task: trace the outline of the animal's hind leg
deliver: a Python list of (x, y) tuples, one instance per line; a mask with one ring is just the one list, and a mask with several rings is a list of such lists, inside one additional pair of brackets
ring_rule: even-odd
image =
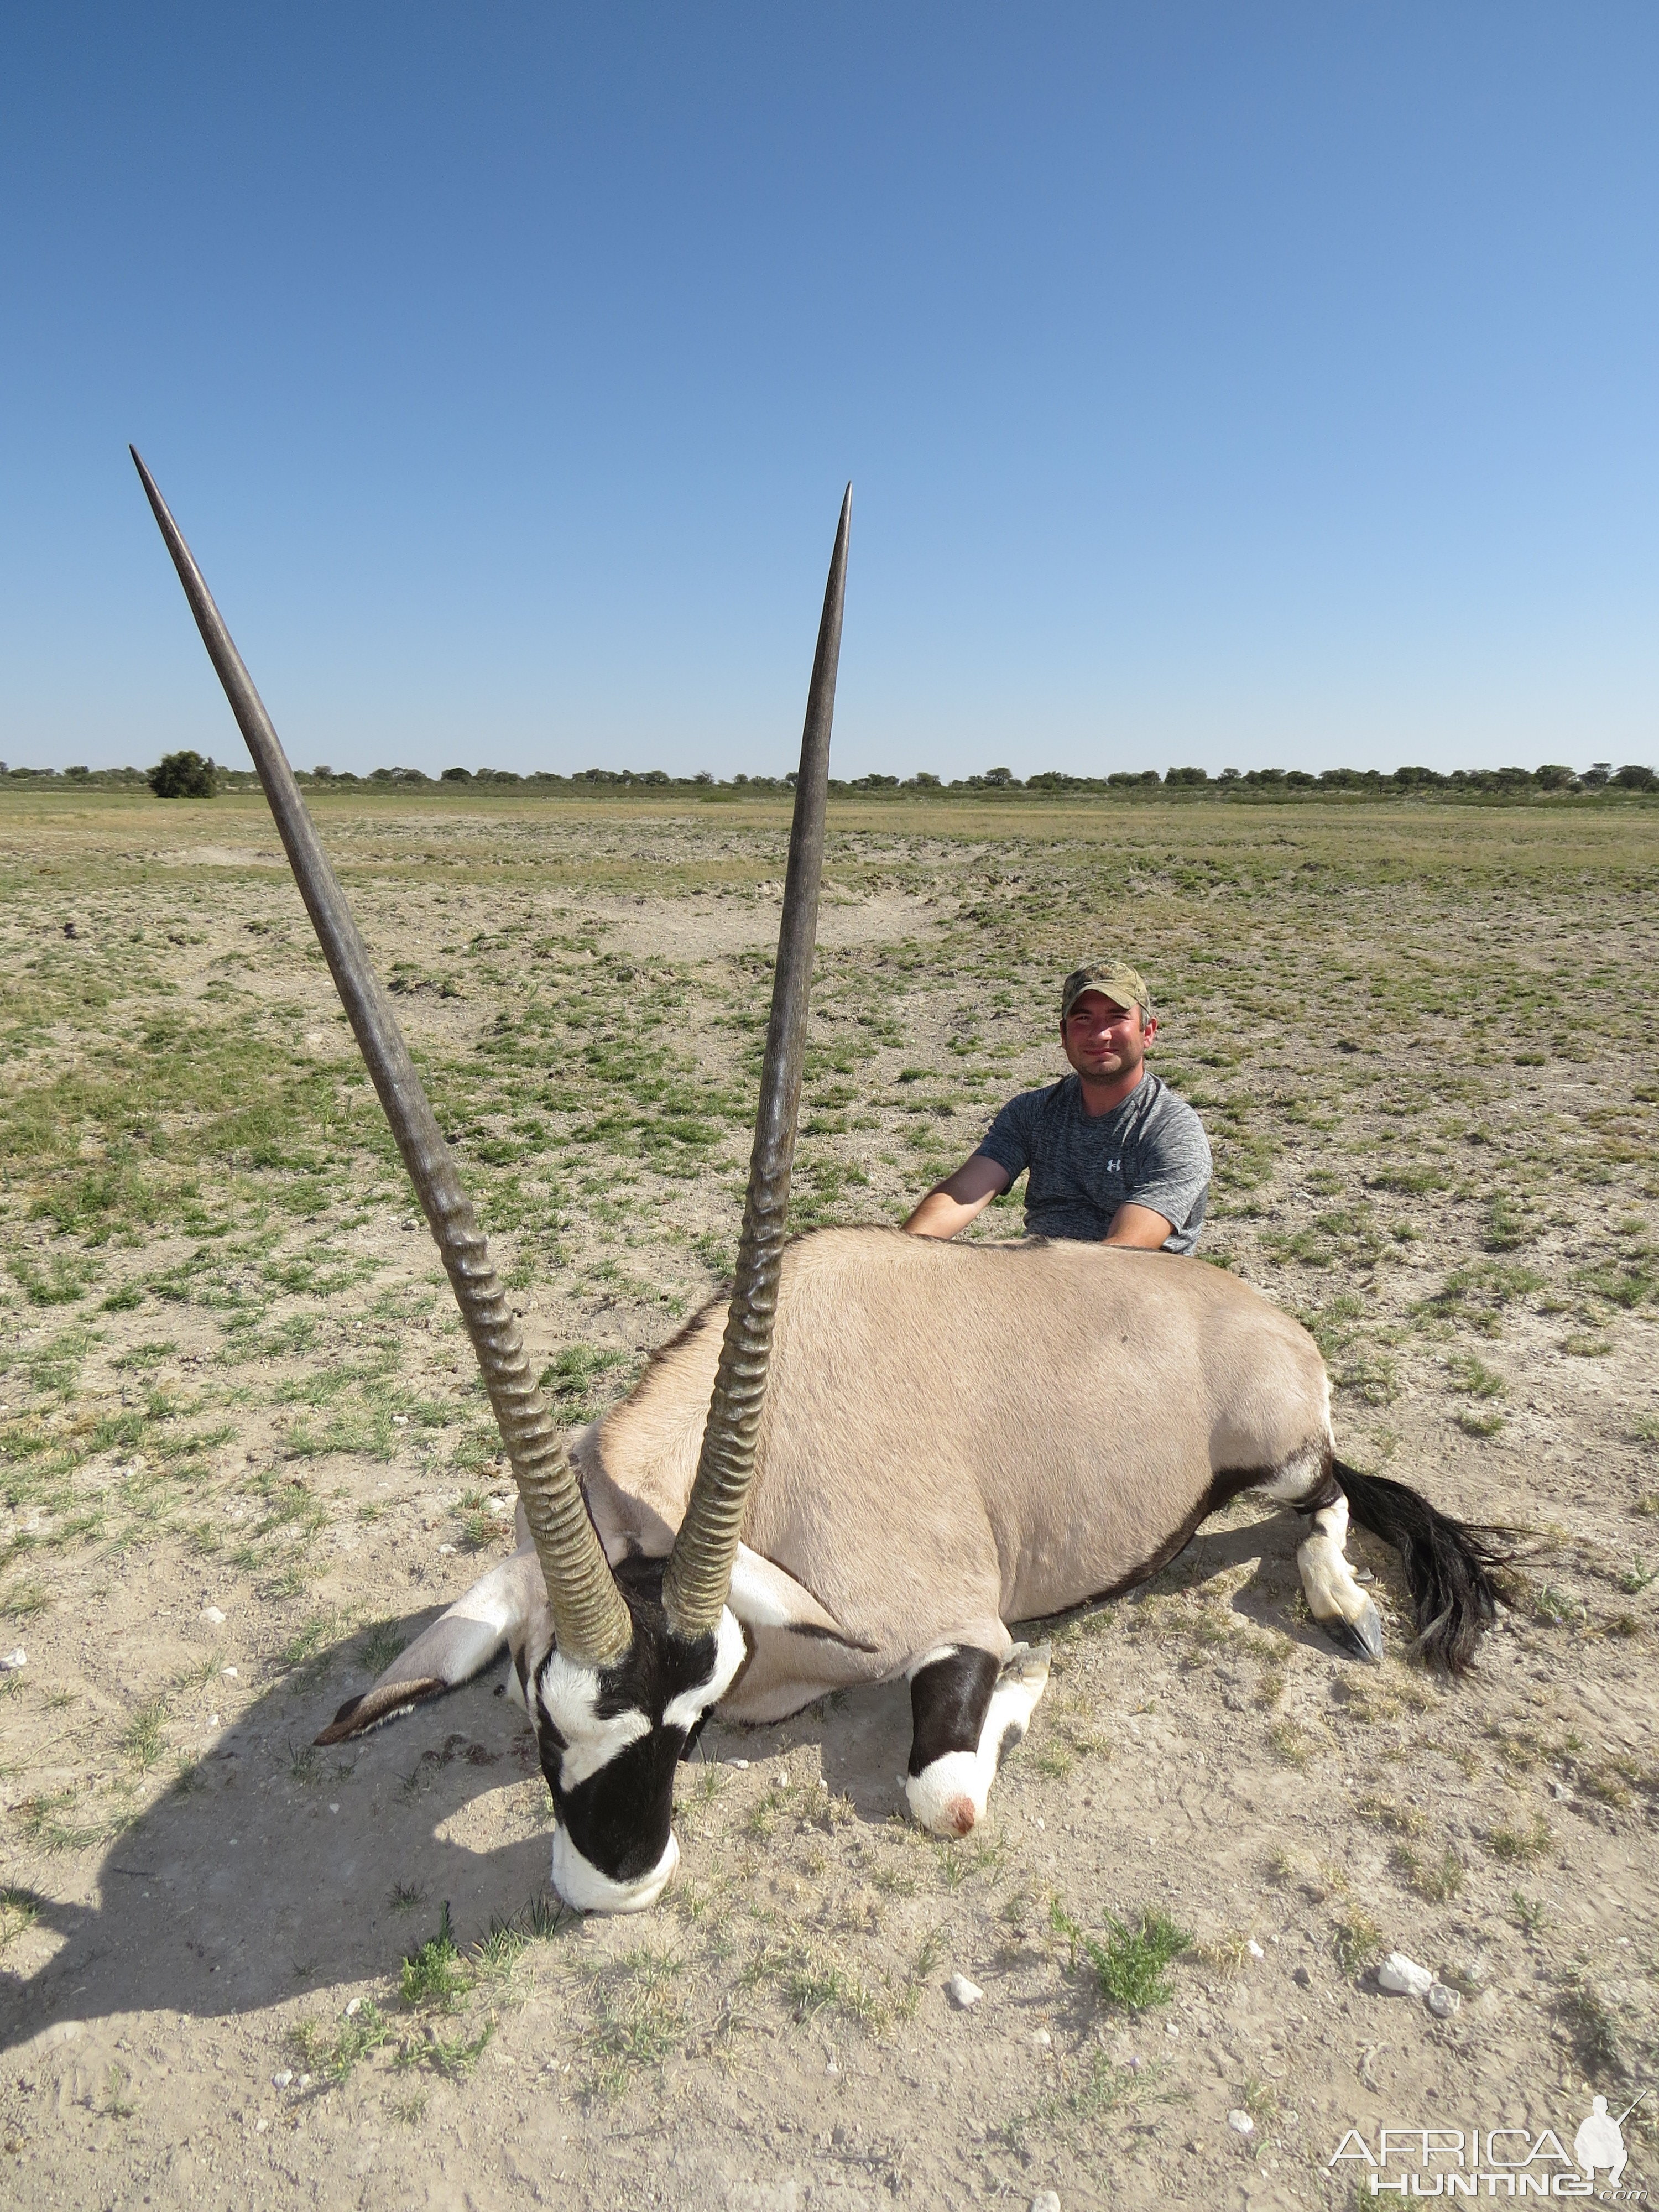
[(1310, 1498), (1298, 1503), (1295, 1510), (1310, 1518), (1310, 1533), (1297, 1550), (1297, 1564), (1310, 1613), (1323, 1631), (1345, 1653), (1380, 1664), (1383, 1653), (1382, 1627), (1377, 1607), (1356, 1581), (1345, 1555), (1349, 1504), (1339, 1486), (1328, 1480)]
[(939, 1834), (963, 1837), (983, 1817), (989, 1790), (1004, 1758), (1025, 1735), (1033, 1711), (1047, 1685), (1051, 1647), (1015, 1644), (1004, 1661), (977, 1647), (950, 1644), (930, 1653), (910, 1671), (914, 1733), (905, 1790), (910, 1811), (920, 1825)]

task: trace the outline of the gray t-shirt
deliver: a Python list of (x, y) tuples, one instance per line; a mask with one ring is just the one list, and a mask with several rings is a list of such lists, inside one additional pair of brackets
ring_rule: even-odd
[(1020, 1094), (1002, 1109), (977, 1151), (1006, 1170), (1012, 1181), (1030, 1168), (1024, 1218), (1029, 1234), (1095, 1242), (1104, 1238), (1118, 1206), (1127, 1201), (1155, 1210), (1171, 1222), (1173, 1232), (1161, 1249), (1185, 1255), (1194, 1251), (1203, 1222), (1212, 1158), (1197, 1112), (1148, 1069), (1139, 1083), (1117, 1107), (1097, 1117), (1086, 1114), (1076, 1073), (1046, 1088)]

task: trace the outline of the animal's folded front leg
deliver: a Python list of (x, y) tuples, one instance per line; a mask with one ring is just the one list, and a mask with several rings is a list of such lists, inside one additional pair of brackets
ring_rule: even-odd
[(1048, 1681), (1051, 1646), (1015, 1644), (1004, 1657), (969, 1643), (941, 1646), (926, 1654), (908, 1670), (915, 1732), (904, 1791), (914, 1819), (934, 1833), (963, 1837), (984, 1816), (990, 1788), (1007, 1753), (1022, 1740)]

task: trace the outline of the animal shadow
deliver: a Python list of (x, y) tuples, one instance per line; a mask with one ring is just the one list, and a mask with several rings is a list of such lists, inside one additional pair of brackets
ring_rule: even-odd
[(164, 2008), (204, 2017), (258, 2010), (299, 1994), (398, 1970), (401, 1959), (432, 1933), (446, 1900), (463, 1945), (518, 1911), (547, 1885), (551, 1837), (551, 1807), (522, 1713), (500, 1695), (500, 1668), (434, 1705), (336, 1752), (316, 1751), (310, 1741), (338, 1704), (344, 1646), (305, 1682), (289, 1681), (258, 1699), (177, 1787), (112, 1839), (96, 1875), (96, 1903), (81, 1906), (42, 1899), (39, 1923), (64, 1939), (48, 1962), (31, 1975), (0, 1973), (0, 2049), (11, 2049), (58, 2021)]

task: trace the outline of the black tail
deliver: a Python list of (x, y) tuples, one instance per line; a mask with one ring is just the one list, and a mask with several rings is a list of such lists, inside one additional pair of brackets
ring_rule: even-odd
[(1455, 1674), (1468, 1669), (1480, 1634), (1494, 1621), (1498, 1595), (1487, 1569), (1500, 1564), (1504, 1555), (1492, 1546), (1490, 1531), (1472, 1528), (1440, 1513), (1415, 1491), (1388, 1479), (1364, 1475), (1337, 1461), (1331, 1471), (1347, 1498), (1353, 1517), (1369, 1532), (1398, 1549), (1413, 1602), (1421, 1656)]

